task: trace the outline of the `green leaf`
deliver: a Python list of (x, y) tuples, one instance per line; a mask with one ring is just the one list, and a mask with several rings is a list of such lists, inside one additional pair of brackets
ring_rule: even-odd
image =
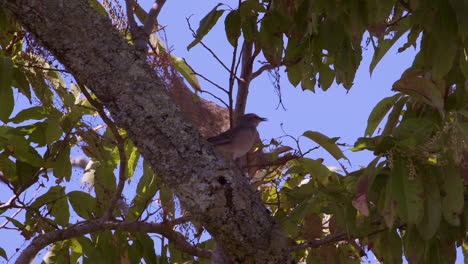
[(151, 201), (154, 196), (159, 188), (161, 184), (159, 179), (152, 170), (148, 164), (145, 161), (143, 167), (144, 165), (143, 175), (138, 183), (137, 187), (136, 194), (132, 202), (132, 206), (129, 211), (126, 219), (130, 220), (134, 220), (138, 219)]
[(107, 207), (112, 195), (115, 191), (116, 187), (116, 178), (114, 172), (114, 167), (108, 166), (103, 165), (95, 169), (94, 178), (95, 190), (97, 202), (97, 216), (100, 217)]
[(13, 75), (13, 64), (11, 58), (7, 57), (0, 57), (0, 106), (1, 104), (0, 111), (0, 120), (6, 123), (8, 122), (8, 119), (12, 112), (14, 107), (14, 102), (13, 91), (11, 87)]
[(330, 69), (328, 65), (322, 64), (321, 64), (319, 68), (319, 84), (322, 90), (325, 91), (331, 86), (335, 77), (335, 72), (331, 69)]
[(439, 112), (443, 117), (444, 109), (444, 103), (441, 92), (434, 82), (428, 79), (418, 76), (419, 73), (415, 70), (410, 68), (402, 75), (401, 79), (393, 84), (393, 90), (398, 91), (414, 96), (421, 99), (428, 104), (434, 106)]
[(47, 144), (51, 144), (56, 141), (60, 139), (63, 133), (62, 129), (61, 128), (57, 119), (53, 118), (48, 118), (45, 122), (46, 126), (47, 125), (45, 129), (45, 139)]
[(458, 169), (454, 166), (443, 166), (442, 171), (444, 178), (442, 188), (444, 195), (442, 199), (442, 209), (443, 215), (445, 220), (452, 225), (456, 226), (460, 226), (460, 217), (463, 211), (464, 205), (464, 188), (463, 181)]
[(424, 215), (423, 219), (420, 224), (416, 226), (418, 231), (420, 235), (423, 239), (428, 240), (432, 238), (436, 233), (440, 225), (441, 217), (442, 213), (441, 204), (441, 199), (439, 185), (437, 182), (437, 169), (427, 166), (423, 168), (424, 176), (423, 184), (424, 188)]
[(43, 206), (46, 205), (51, 215), (54, 216), (58, 224), (64, 226), (68, 224), (69, 216), (70, 216), (69, 212), (68, 203), (66, 199), (65, 188), (61, 186), (53, 186), (44, 194), (38, 197), (31, 205), (31, 207), (38, 209)]
[(105, 8), (98, 2), (100, 1), (94, 0), (88, 0), (88, 2), (90, 5), (91, 6), (99, 13), (105, 16), (106, 17), (108, 17), (108, 13), (107, 13)]
[(3, 152), (3, 153), (0, 154), (0, 170), (2, 173), (4, 178), (1, 179), (6, 179), (11, 182), (13, 182), (17, 180), (16, 170), (16, 166), (14, 162), (10, 159), (9, 159), (7, 154)]
[(397, 193), (395, 194), (393, 186), (394, 186), (394, 181), (397, 181), (393, 177), (389, 177), (389, 178), (386, 185), (385, 191), (383, 198), (384, 203), (383, 206), (383, 210), (382, 212), (386, 226), (389, 228), (393, 228), (396, 218), (397, 213), (396, 210), (396, 200), (395, 196), (399, 194)]
[(16, 176), (12, 182), (15, 187), (15, 188), (18, 192), (19, 190), (23, 191), (24, 186), (22, 185), (29, 185), (30, 183), (34, 183), (34, 181), (37, 181), (37, 176), (35, 180), (34, 178), (39, 169), (39, 167), (32, 166), (30, 163), (24, 162), (18, 159), (16, 161), (16, 166), (15, 170), (16, 172)]
[(403, 238), (404, 250), (404, 254), (409, 263), (427, 263), (423, 261), (425, 250), (425, 244), (424, 242), (417, 231), (414, 227), (410, 226), (408, 229), (404, 234)]
[(81, 217), (89, 220), (95, 218), (96, 204), (96, 199), (89, 194), (84, 192), (78, 191), (73, 191), (67, 194), (67, 195), (71, 205), (74, 211)]
[(382, 99), (373, 109), (370, 115), (369, 116), (367, 123), (367, 127), (365, 131), (365, 136), (372, 136), (372, 135), (377, 127), (381, 122), (395, 103), (401, 96), (401, 94), (396, 94), (396, 95)]
[(298, 63), (296, 64), (295, 64), (286, 68), (287, 76), (290, 83), (295, 87), (301, 82), (303, 75), (304, 68), (304, 64), (302, 63)]
[(152, 238), (146, 233), (138, 232), (140, 233), (135, 233), (133, 234), (136, 239), (136, 240), (132, 241), (137, 244), (142, 249), (143, 253), (143, 257), (145, 261), (145, 263), (160, 263), (156, 261), (156, 256), (154, 248), (155, 248), (154, 242)]
[(69, 263), (70, 256), (69, 251), (69, 241), (67, 240), (63, 240), (65, 241), (60, 241), (53, 244), (53, 245), (50, 249), (45, 255), (42, 263), (47, 264), (65, 263)]
[[(421, 221), (424, 214), (424, 194), (421, 177), (420, 175), (412, 175), (412, 171), (407, 175), (403, 175), (403, 182), (405, 202), (404, 206), (406, 207), (406, 214), (408, 218), (408, 223), (413, 224), (419, 224)], [(409, 166), (414, 166), (413, 164)], [(398, 170), (395, 171), (398, 173)]]
[(184, 77), (189, 83), (195, 91), (201, 91), (201, 87), (198, 79), (197, 76), (191, 67), (187, 63), (185, 60), (175, 56), (170, 55), (174, 66)]
[(387, 121), (384, 128), (382, 132), (382, 136), (388, 136), (392, 134), (393, 130), (397, 125), (399, 121), (399, 119), (402, 113), (403, 108), (406, 104), (407, 100), (408, 101), (409, 97), (403, 97), (398, 100), (394, 105), (392, 110), (388, 116)]
[(4, 249), (0, 247), (0, 256), (4, 258), (5, 260), (9, 260), (8, 259), (7, 255)]
[(338, 160), (342, 158), (347, 159), (342, 152), (338, 147), (333, 140), (326, 136), (318, 132), (314, 131), (307, 131), (302, 135), (314, 141), (322, 147), (331, 154), (334, 158)]
[(240, 14), (238, 10), (233, 10), (226, 16), (225, 21), (225, 28), (226, 36), (231, 45), (233, 46), (237, 45), (238, 38), (240, 37), (241, 33), (241, 19)]
[(67, 143), (64, 142), (64, 144), (67, 144), (60, 152), (57, 158), (54, 163), (53, 169), (54, 175), (58, 178), (64, 178), (68, 181), (70, 181), (72, 169), (70, 158), (70, 147)]
[(396, 230), (392, 229), (393, 230), (384, 231), (376, 235), (375, 240), (373, 238), (372, 241), (375, 241), (375, 247), (371, 250), (375, 253), (379, 260), (383, 260), (387, 264), (387, 263), (392, 264), (402, 264), (402, 256), (403, 252), (402, 245), (402, 241)]
[(132, 178), (139, 160), (140, 156), (140, 154), (137, 149), (129, 139), (125, 143), (125, 151), (127, 159), (127, 178)]
[(35, 149), (31, 147), (25, 138), (21, 136), (13, 135), (7, 135), (8, 141), (8, 150), (10, 151), (11, 155), (20, 160), (29, 163), (33, 166), (37, 167), (41, 167), (44, 163), (41, 157)]
[(29, 83), (21, 70), (17, 68), (15, 68), (13, 69), (14, 73), (13, 72), (14, 77), (12, 81), (12, 86), (17, 87), (20, 93), (21, 93), (29, 99), (29, 100), (31, 104), (31, 91)]
[(331, 171), (325, 166), (322, 164), (321, 160), (315, 160), (307, 158), (301, 158), (299, 161), (299, 165), (303, 168), (303, 172), (308, 173), (306, 174), (311, 174), (313, 179), (317, 179), (321, 184), (326, 185), (329, 183), (329, 176), (331, 175)]
[(10, 121), (16, 124), (18, 124), (27, 120), (40, 120), (45, 118), (48, 117), (49, 113), (45, 107), (41, 106), (35, 106), (37, 107), (33, 107), (25, 109), (21, 111), (14, 117), (10, 119)]
[(372, 74), (376, 66), (388, 51), (396, 42), (406, 31), (407, 30), (399, 30), (401, 31), (397, 31), (393, 37), (394, 38), (388, 39), (384, 39), (380, 41), (375, 49), (372, 60), (370, 64), (369, 69), (370, 74)]
[(195, 40), (190, 43), (187, 48), (187, 50), (189, 50), (194, 46), (200, 42), (203, 38), (212, 28), (215, 25), (219, 18), (224, 12), (224, 10), (217, 10), (217, 8), (223, 4), (219, 3), (200, 21), (199, 26), (196, 33)]
[[(442, 1), (434, 18), (434, 22), (432, 30), (430, 33), (431, 38), (427, 38), (430, 42), (430, 48), (427, 52), (431, 53), (430, 57), (432, 64), (432, 69), (433, 79), (439, 80), (445, 76), (451, 69), (457, 52), (459, 42), (457, 36), (457, 23), (455, 14), (450, 6), (449, 1)], [(424, 46), (422, 43), (422, 49)]]

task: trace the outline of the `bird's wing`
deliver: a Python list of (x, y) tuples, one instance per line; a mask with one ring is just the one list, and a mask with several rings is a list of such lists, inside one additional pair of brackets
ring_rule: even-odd
[(231, 142), (233, 137), (234, 131), (233, 129), (230, 129), (216, 136), (208, 138), (207, 141), (215, 145), (220, 145), (227, 144)]

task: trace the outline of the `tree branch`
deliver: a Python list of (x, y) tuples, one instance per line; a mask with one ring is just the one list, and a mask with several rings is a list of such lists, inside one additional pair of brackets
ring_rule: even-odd
[(318, 240), (314, 240), (310, 241), (300, 244), (290, 247), (290, 251), (295, 251), (307, 248), (316, 248), (326, 244), (328, 244), (346, 239), (347, 235), (346, 232), (342, 231), (335, 234), (330, 235), (322, 239)]
[(118, 130), (113, 121), (109, 118), (105, 112), (103, 105), (99, 102), (93, 99), (84, 86), (80, 85), (79, 86), (82, 92), (86, 98), (96, 109), (99, 115), (110, 129), (113, 135), (116, 140), (116, 144), (118, 149), (120, 161), (119, 172), (119, 178), (116, 190), (112, 197), (110, 201), (107, 209), (102, 219), (109, 220), (111, 217), (113, 212), (116, 205), (118, 201), (121, 197), (127, 177), (126, 173), (127, 171), (127, 158), (124, 145), (125, 144), (125, 140), (120, 134)]
[(238, 88), (234, 113), (234, 124), (238, 124), (237, 123), (239, 119), (245, 112), (246, 104), (250, 82), (252, 77), (253, 57), (253, 42), (249, 42), (245, 41), (242, 48), (241, 55), (242, 59), (241, 68), (241, 76), (239, 81), (238, 79)]
[(266, 70), (270, 70), (275, 68), (277, 67), (279, 67), (271, 64), (264, 64), (266, 65), (262, 65), (258, 70), (253, 73), (252, 74), (252, 75), (251, 79), (255, 79), (257, 77)]
[(199, 248), (187, 242), (183, 235), (169, 228), (172, 224), (168, 223), (149, 223), (136, 221), (126, 222), (110, 221), (92, 220), (76, 224), (72, 226), (59, 230), (55, 230), (38, 236), (34, 238), (30, 245), (27, 246), (17, 259), (16, 264), (27, 264), (31, 262), (40, 250), (52, 243), (95, 232), (100, 232), (106, 230), (115, 230), (133, 232), (158, 233), (169, 239), (178, 249), (189, 254), (205, 258), (210, 258), (211, 254), (210, 250)]
[(146, 18), (143, 28), (144, 33), (148, 35), (149, 36), (152, 32), (154, 28), (157, 23), (157, 18), (162, 8), (166, 1), (167, 0), (156, 0), (153, 4)]
[(195, 221), (200, 222), (229, 255), (242, 263), (253, 258), (253, 263), (287, 263), (289, 256), (287, 236), (263, 205), (262, 201), (241, 171), (224, 160), (217, 157), (211, 145), (200, 135), (198, 131), (181, 113), (178, 107), (172, 100), (166, 88), (145, 60), (112, 25), (111, 21), (89, 5), (88, 1), (80, 0), (68, 0), (65, 6), (61, 0), (0, 0), (0, 5), (9, 10), (21, 24), (36, 36), (41, 42), (73, 75), (76, 80), (90, 88), (102, 104), (106, 106), (116, 124), (127, 131), (129, 137), (166, 186), (172, 190), (179, 198), (183, 207), (193, 215)]

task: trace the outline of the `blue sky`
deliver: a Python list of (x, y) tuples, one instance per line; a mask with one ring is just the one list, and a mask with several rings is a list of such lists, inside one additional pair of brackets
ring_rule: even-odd
[[(281, 80), (282, 94), (282, 100), (286, 109), (278, 107), (278, 97), (266, 72), (252, 82), (247, 105), (247, 112), (251, 112), (270, 119), (259, 126), (260, 137), (267, 141), (284, 135), (284, 131), (291, 135), (296, 137), (308, 130), (318, 131), (330, 137), (340, 137), (339, 143), (354, 144), (357, 138), (363, 136), (368, 116), (375, 105), (383, 98), (395, 94), (391, 90), (392, 85), (411, 64), (416, 51), (410, 48), (402, 54), (397, 54), (397, 49), (407, 40), (405, 36), (391, 49), (378, 65), (371, 78), (368, 70), (373, 50), (372, 46), (367, 47), (363, 55), (363, 60), (357, 73), (353, 88), (348, 92), (342, 87), (334, 84), (328, 91), (323, 92), (319, 89), (314, 93), (296, 88), (290, 85), (284, 73)], [(186, 18), (191, 16), (192, 27), (197, 28), (199, 20), (218, 3), (214, 1), (186, 1), (168, 0), (161, 12), (159, 18), (159, 23), (164, 26), (169, 45), (173, 48), (172, 54), (185, 59), (194, 69), (222, 86), (228, 87), (228, 74), (202, 46), (198, 45), (189, 51), (185, 48), (193, 39), (186, 22)], [(232, 53), (232, 46), (225, 40), (223, 16), (218, 24), (203, 40), (222, 60), (229, 64)], [(1, 246), (9, 253), (14, 252), (15, 248), (23, 246), (23, 239), (14, 231), (0, 230)], [(352, 166), (351, 170), (358, 169), (360, 165), (366, 166), (372, 158), (371, 153), (362, 152), (354, 153), (343, 148), (345, 155), (350, 159)], [(315, 150), (308, 156), (312, 158), (325, 158), (324, 165), (339, 167), (336, 160), (323, 150)], [(203, 89), (216, 93), (217, 89), (200, 79)], [(317, 146), (304, 137), (302, 141), (304, 149)], [(79, 171), (74, 177), (73, 184), (79, 185), (81, 175)], [(140, 1), (145, 10), (149, 9), (152, 1)], [(9, 198), (9, 194), (0, 191), (0, 200), (4, 201)], [(238, 1), (231, 0), (223, 2), (235, 7)], [(459, 256), (457, 263), (463, 263)], [(35, 262), (40, 263), (40, 258), (36, 258)], [(292, 146), (292, 142), (284, 141)], [(207, 100), (213, 100), (208, 95)]]

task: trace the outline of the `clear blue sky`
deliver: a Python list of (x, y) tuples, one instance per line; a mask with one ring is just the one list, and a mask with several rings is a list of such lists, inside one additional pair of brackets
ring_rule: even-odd
[[(373, 50), (370, 45), (364, 52), (362, 63), (357, 73), (353, 88), (348, 93), (343, 87), (334, 85), (326, 92), (321, 92), (318, 88), (315, 94), (290, 85), (284, 73), (281, 83), (283, 103), (287, 110), (277, 109), (278, 99), (271, 81), (266, 73), (252, 82), (247, 107), (247, 112), (253, 112), (270, 120), (261, 124), (259, 128), (261, 138), (267, 140), (284, 135), (280, 123), (288, 134), (296, 137), (308, 130), (318, 131), (332, 137), (342, 137), (338, 142), (352, 145), (358, 137), (363, 136), (369, 113), (379, 100), (393, 94), (391, 90), (392, 85), (400, 76), (403, 71), (411, 65), (416, 51), (410, 48), (404, 54), (397, 54), (396, 49), (402, 45), (406, 39), (405, 35), (387, 54), (377, 67), (371, 77), (368, 70)], [(186, 47), (193, 39), (186, 22), (186, 18), (191, 16), (192, 27), (197, 28), (199, 20), (218, 3), (214, 1), (187, 1), (167, 0), (159, 18), (159, 23), (164, 26), (173, 55), (184, 58), (195, 70), (221, 85), (228, 87), (228, 74), (201, 45), (197, 45), (188, 52)], [(232, 54), (232, 47), (225, 39), (223, 23), (219, 23), (205, 38), (204, 42), (228, 65)], [(0, 245), (10, 254), (16, 248), (24, 249), (23, 240), (15, 231), (0, 230)], [(351, 170), (358, 169), (359, 165), (366, 166), (372, 157), (370, 153), (363, 152), (355, 153), (344, 149), (347, 157), (351, 160), (352, 166)], [(321, 150), (316, 150), (310, 154), (310, 158), (325, 158), (324, 164), (328, 166), (338, 166), (335, 160), (327, 153)], [(203, 89), (216, 92), (216, 88), (200, 79)], [(74, 176), (72, 181), (75, 186), (79, 184), (82, 171), (78, 171)], [(0, 190), (0, 201), (8, 200), (10, 194)], [(316, 146), (307, 139), (302, 138), (304, 148)], [(127, 194), (132, 194), (137, 181), (133, 181), (132, 186), (126, 186)], [(145, 0), (140, 2), (147, 11), (153, 1)], [(236, 7), (238, 0), (223, 1), (231, 6)], [(460, 253), (457, 263), (462, 263), (462, 257)], [(39, 256), (34, 263), (40, 263)], [(19, 106), (15, 111), (21, 110)], [(26, 241), (27, 246), (31, 241)], [(5, 263), (1, 258), (0, 263)], [(2, 218), (0, 224), (4, 222)]]

